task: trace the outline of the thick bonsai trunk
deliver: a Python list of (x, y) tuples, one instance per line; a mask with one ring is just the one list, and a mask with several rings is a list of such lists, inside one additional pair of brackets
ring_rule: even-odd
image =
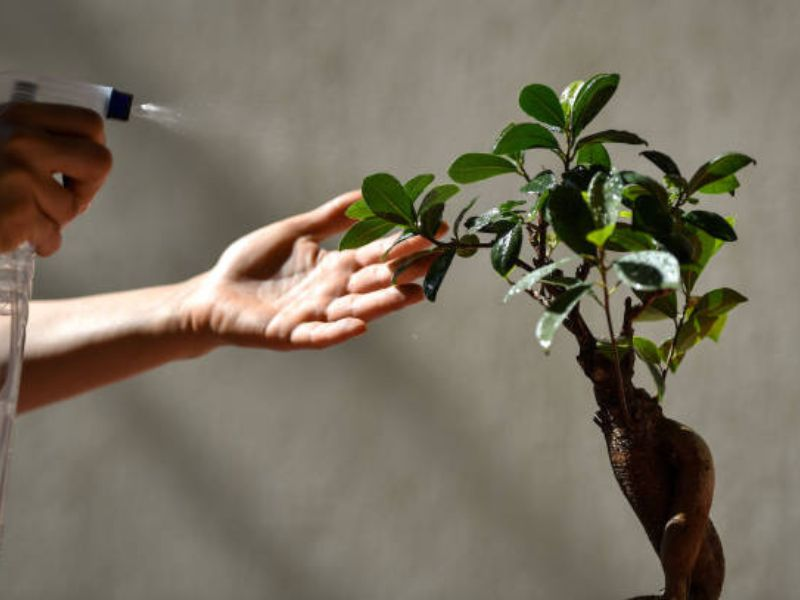
[(613, 362), (596, 351), (594, 341), (586, 339), (587, 343), (582, 343), (578, 361), (586, 374), (593, 382), (595, 396), (599, 409), (594, 419), (604, 434), (613, 471), (622, 491), (642, 524), (661, 562), (665, 578), (664, 595), (638, 597), (668, 600), (715, 600), (720, 597), (724, 576), (724, 560), (721, 542), (709, 516), (714, 486), (714, 468), (710, 451), (701, 437), (681, 423), (664, 417), (656, 399), (632, 385), (633, 365), (632, 352), (621, 362), (626, 403), (626, 408), (620, 400), (618, 381)]

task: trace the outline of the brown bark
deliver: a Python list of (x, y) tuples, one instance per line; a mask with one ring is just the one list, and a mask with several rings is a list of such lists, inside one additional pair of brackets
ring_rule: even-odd
[(623, 414), (616, 371), (612, 361), (596, 351), (596, 343), (576, 309), (565, 324), (580, 343), (578, 362), (593, 384), (598, 409), (595, 420), (604, 434), (614, 475), (621, 489), (644, 528), (661, 562), (665, 579), (663, 595), (638, 597), (668, 600), (716, 600), (720, 597), (724, 575), (724, 559), (720, 539), (709, 517), (714, 487), (714, 468), (710, 450), (699, 435), (681, 423), (665, 417), (656, 399), (632, 384), (634, 355), (631, 351), (620, 360), (629, 418)]

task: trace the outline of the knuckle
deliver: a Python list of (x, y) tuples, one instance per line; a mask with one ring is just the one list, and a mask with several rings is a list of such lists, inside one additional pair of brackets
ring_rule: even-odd
[(110, 150), (104, 145), (96, 144), (94, 150), (94, 162), (103, 175), (107, 174), (111, 170), (113, 163), (113, 156)]
[(2, 146), (2, 152), (5, 159), (13, 161), (28, 161), (36, 151), (38, 138), (32, 133), (21, 129), (16, 129), (8, 135)]
[(76, 107), (75, 109), (80, 116), (81, 120), (88, 134), (96, 138), (100, 137), (104, 135), (104, 128), (105, 124), (103, 118), (96, 112), (92, 110), (80, 107)]

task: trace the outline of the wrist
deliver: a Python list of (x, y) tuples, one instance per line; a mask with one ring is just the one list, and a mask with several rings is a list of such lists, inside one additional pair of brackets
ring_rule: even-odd
[(182, 282), (166, 286), (164, 290), (164, 300), (154, 322), (155, 335), (161, 338), (171, 340), (176, 344), (178, 359), (196, 358), (205, 354), (222, 344), (211, 331), (209, 319), (205, 316), (208, 312), (203, 298), (207, 274), (203, 273)]

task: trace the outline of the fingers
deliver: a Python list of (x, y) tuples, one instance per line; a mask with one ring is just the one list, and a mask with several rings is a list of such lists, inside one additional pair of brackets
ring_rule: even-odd
[(42, 177), (50, 177), (56, 173), (62, 173), (68, 180), (67, 186), (76, 198), (79, 210), (85, 208), (103, 183), (111, 167), (111, 155), (106, 147), (84, 138), (51, 135), (31, 130), (15, 132), (3, 145), (3, 162), (25, 166)]
[(0, 117), (5, 122), (24, 128), (42, 130), (53, 134), (86, 138), (100, 145), (105, 145), (104, 122), (101, 116), (95, 112), (86, 108), (56, 104), (19, 102), (8, 104), (0, 107)]
[(345, 230), (353, 224), (352, 220), (345, 216), (347, 208), (362, 197), (360, 190), (354, 190), (341, 195), (313, 210), (298, 216), (299, 225), (302, 230), (300, 234), (310, 235), (315, 241), (320, 241)]
[[(397, 259), (405, 257), (430, 247), (431, 241), (419, 235), (413, 237), (395, 246), (394, 244), (401, 234), (395, 234), (375, 241), (355, 250), (357, 262), (363, 267), (380, 261)], [(436, 239), (440, 238), (450, 229), (446, 223), (442, 223), (436, 233)]]
[(347, 292), (352, 293), (363, 294), (391, 286), (394, 282), (400, 285), (410, 283), (425, 275), (430, 266), (437, 256), (431, 255), (415, 262), (396, 277), (396, 281), (394, 281), (397, 268), (401, 261), (397, 260), (387, 263), (377, 263), (363, 268), (352, 275), (348, 283)]
[(419, 286), (410, 284), (399, 286), (391, 287), (364, 294), (352, 294), (334, 300), (327, 308), (326, 316), (329, 321), (334, 321), (348, 317), (354, 317), (366, 321), (370, 321), (420, 301), (423, 299), (423, 292)]
[(354, 318), (345, 318), (334, 322), (309, 322), (303, 323), (293, 330), (290, 337), (290, 348), (295, 349), (322, 349), (345, 341), (366, 332), (366, 324), (362, 320)]
[(26, 241), (30, 241), (41, 256), (49, 256), (59, 249), (61, 242), (60, 225), (40, 209), (36, 199), (36, 182), (32, 181), (29, 173), (21, 170), (0, 172), (0, 198), (5, 199), (0, 204), (0, 252), (7, 252), (14, 249)]

